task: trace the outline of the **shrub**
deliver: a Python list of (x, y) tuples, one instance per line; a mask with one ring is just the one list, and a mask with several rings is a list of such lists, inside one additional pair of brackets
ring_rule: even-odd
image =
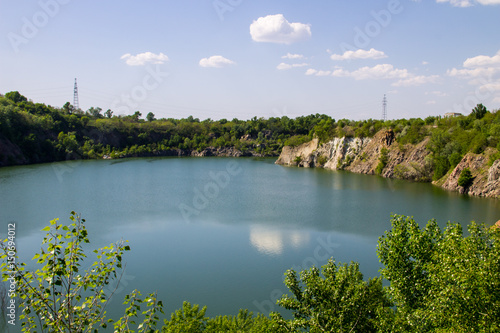
[(383, 147), (380, 152), (379, 162), (376, 168), (375, 172), (377, 175), (381, 175), (384, 169), (388, 162), (388, 150), (384, 147)]
[(471, 172), (469, 168), (466, 168), (462, 170), (460, 175), (458, 179), (458, 185), (464, 188), (467, 188), (471, 186), (473, 182), (473, 178), (474, 179)]

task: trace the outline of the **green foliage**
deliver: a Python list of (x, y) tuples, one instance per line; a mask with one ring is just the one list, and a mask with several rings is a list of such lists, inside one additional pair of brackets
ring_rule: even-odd
[(381, 175), (383, 171), (388, 162), (388, 152), (387, 148), (383, 147), (380, 152), (379, 161), (379, 162), (375, 170), (375, 172), (377, 175)]
[(165, 326), (162, 332), (183, 333), (195, 333), (203, 331), (206, 325), (208, 319), (205, 315), (206, 311), (206, 307), (201, 308), (200, 310), (199, 305), (190, 306), (192, 305), (188, 302), (184, 302), (182, 308), (172, 313), (170, 321), (165, 320)]
[(462, 187), (467, 188), (471, 186), (473, 182), (474, 179), (471, 172), (469, 168), (466, 168), (462, 170), (458, 179), (458, 185)]
[[(126, 157), (188, 155), (193, 151), (201, 151), (209, 147), (234, 147), (246, 155), (257, 154), (267, 156), (277, 156), (284, 145), (296, 146), (317, 137), (321, 143), (329, 141), (334, 137), (371, 137), (383, 128), (393, 129), (400, 147), (410, 144), (416, 144), (429, 137), (428, 149), (432, 152), (433, 179), (439, 179), (458, 163), (459, 158), (469, 152), (482, 153), (489, 147), (496, 147), (500, 142), (500, 112), (484, 112), (485, 107), (478, 105), (470, 116), (447, 118), (433, 117), (384, 121), (371, 119), (358, 121), (343, 119), (337, 121), (326, 115), (314, 114), (293, 119), (286, 117), (265, 119), (254, 117), (250, 120), (222, 119), (218, 121), (207, 119), (202, 121), (192, 116), (182, 119), (156, 119), (153, 113), (147, 113), (145, 122), (140, 111), (128, 116), (113, 116), (113, 110), (104, 111), (98, 107), (92, 107), (85, 112), (76, 109), (68, 102), (61, 108), (56, 108), (39, 103), (34, 103), (17, 92), (10, 92), (0, 99), (0, 132), (2, 137), (21, 149), (21, 153), (7, 152), (7, 156), (0, 156), (0, 166), (13, 164), (51, 162), (79, 158), (101, 158), (105, 155), (115, 158)], [(59, 138), (61, 131), (66, 137)]]
[(146, 117), (147, 121), (151, 122), (155, 120), (156, 120), (155, 115), (151, 112), (149, 112)]
[[(113, 292), (106, 291), (106, 286), (119, 277), (123, 252), (130, 250), (124, 241), (95, 251), (97, 259), (88, 270), (82, 271), (81, 267), (86, 257), (82, 246), (89, 241), (83, 219), (72, 212), (70, 225), (66, 226), (54, 220), (43, 230), (47, 232), (41, 251), (32, 258), (42, 267), (30, 272), (24, 263), (9, 261), (1, 266), (4, 280), (15, 278), (21, 314), (19, 318), (23, 331), (76, 332), (93, 332), (112, 324), (115, 332), (188, 332), (327, 332), (495, 332), (499, 330), (500, 300), (500, 229), (471, 223), (465, 237), (461, 225), (449, 223), (443, 232), (433, 219), (422, 230), (411, 217), (395, 215), (391, 218), (392, 228), (379, 239), (377, 251), (382, 267), (380, 277), (364, 280), (357, 263), (337, 264), (332, 258), (320, 269), (315, 267), (298, 273), (291, 269), (285, 273), (285, 284), (292, 294), (282, 296), (277, 303), (292, 312), (294, 318), (286, 319), (277, 313), (271, 313), (269, 318), (261, 314), (255, 316), (247, 310), (240, 310), (237, 316), (218, 316), (211, 318), (206, 316), (206, 308), (184, 302), (182, 308), (171, 314), (160, 329), (157, 325), (164, 308), (154, 292), (142, 298), (140, 292), (134, 291), (125, 297), (125, 314), (116, 321), (106, 318), (105, 308)], [(1, 260), (5, 260), (12, 248), (7, 238), (1, 245), (2, 250)], [(382, 278), (388, 281), (387, 287), (382, 287)]]
[(409, 171), (409, 169), (405, 166), (401, 164), (399, 164), (394, 167), (394, 174), (396, 177), (397, 178), (404, 179)]
[(5, 94), (5, 98), (6, 98), (14, 102), (15, 103), (26, 102), (27, 100), (27, 98), (19, 93), (18, 91), (13, 91)]
[[(112, 280), (118, 278), (119, 271), (122, 267), (122, 254), (130, 249), (126, 242), (119, 242), (95, 251), (97, 259), (88, 270), (82, 271), (82, 265), (86, 256), (83, 250), (83, 244), (89, 243), (88, 234), (83, 220), (72, 211), (70, 225), (59, 224), (58, 219), (51, 221), (50, 225), (41, 230), (48, 231), (42, 242), (43, 248), (33, 258), (41, 267), (34, 271), (27, 271), (25, 263), (2, 264), (2, 272), (4, 281), (11, 277), (15, 278), (19, 300), (18, 308), (23, 310), (19, 317), (23, 331), (30, 332), (39, 329), (52, 332), (90, 332), (99, 328), (104, 328), (113, 320), (106, 320), (105, 309), (114, 291), (109, 292), (106, 288)], [(145, 318), (138, 331), (145, 332), (155, 326), (158, 319), (156, 312), (162, 312), (162, 303), (156, 301), (156, 297), (153, 293), (144, 301), (139, 298), (140, 293), (136, 292), (126, 296), (131, 305), (124, 316), (114, 325), (118, 332), (130, 332), (129, 325), (134, 323), (128, 318), (136, 316), (140, 308), (139, 303), (147, 303), (149, 310), (142, 313)], [(3, 242), (2, 260), (6, 258), (8, 249)]]
[[(263, 119), (255, 117), (250, 120), (224, 119), (217, 121), (207, 119), (202, 121), (192, 116), (182, 119), (155, 119), (154, 113), (147, 113), (145, 122), (140, 111), (128, 116), (113, 116), (113, 110), (107, 110), (103, 115), (102, 108), (92, 107), (84, 113), (76, 109), (68, 102), (60, 109), (28, 101), (22, 96), (14, 92), (5, 94), (10, 98), (0, 96), (0, 131), (2, 138), (21, 148), (21, 154), (10, 153), (10, 158), (0, 156), (0, 166), (10, 164), (50, 162), (79, 158), (101, 158), (105, 155), (117, 158), (124, 157), (186, 155), (190, 155), (192, 151), (200, 151), (208, 147), (233, 147), (248, 155), (255, 154), (270, 156), (277, 156), (285, 144), (297, 145), (312, 139), (315, 126), (321, 121), (331, 120), (329, 116), (317, 114), (291, 119), (287, 117)], [(37, 140), (25, 140), (31, 133)], [(59, 138), (61, 131), (66, 137)]]
[(294, 318), (290, 321), (285, 321), (279, 314), (273, 314), (279, 325), (283, 327), (288, 327), (293, 330), (306, 329), (310, 332), (375, 332), (377, 327), (377, 314), (385, 307), (390, 305), (383, 292), (381, 278), (371, 279), (367, 282), (363, 281), (363, 277), (359, 270), (359, 265), (355, 263), (337, 265), (332, 259), (322, 268), (321, 275), (318, 268), (314, 267), (309, 270), (302, 271), (299, 278), (293, 269), (286, 272), (285, 284), (292, 293), (292, 296), (284, 295), (277, 303), (286, 309), (292, 310)]
[(325, 165), (327, 163), (328, 159), (328, 157), (324, 155), (320, 155), (319, 157), (318, 155), (317, 163), (321, 166)]
[(431, 220), (424, 229), (420, 229), (412, 217), (392, 216), (392, 229), (379, 239), (377, 252), (384, 267), (381, 271), (382, 277), (389, 281), (388, 294), (395, 305), (385, 331), (404, 332), (492, 332), (499, 329), (498, 314), (500, 306), (500, 263), (499, 230), (471, 223), (468, 228), (469, 236), (463, 236), (461, 225), (449, 223), (444, 232), (440, 230), (435, 220)]
[(284, 144), (286, 146), (291, 146), (293, 147), (298, 146), (304, 143), (311, 141), (311, 138), (307, 135), (296, 135), (287, 139)]
[(472, 110), (471, 115), (473, 115), (476, 119), (480, 119), (484, 117), (488, 111), (484, 105), (483, 104), (479, 104)]

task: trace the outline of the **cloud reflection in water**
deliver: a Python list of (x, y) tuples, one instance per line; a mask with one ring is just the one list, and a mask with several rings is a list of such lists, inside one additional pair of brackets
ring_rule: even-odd
[(285, 231), (261, 225), (252, 225), (250, 228), (250, 243), (256, 250), (263, 254), (273, 256), (278, 256), (282, 255), (285, 247), (300, 248), (306, 246), (310, 241), (310, 236), (309, 232), (302, 230)]

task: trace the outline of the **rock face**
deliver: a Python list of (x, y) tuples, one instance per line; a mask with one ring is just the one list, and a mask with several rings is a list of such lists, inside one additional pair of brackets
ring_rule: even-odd
[(315, 167), (314, 158), (314, 153), (318, 146), (318, 139), (314, 139), (311, 141), (294, 147), (288, 146), (283, 147), (282, 151), (278, 159), (275, 163), (283, 165), (293, 165), (303, 167)]
[(10, 141), (1, 137), (0, 138), (0, 166), (5, 166), (19, 164), (19, 165), (28, 163), (28, 160), (24, 156), (21, 149)]
[[(427, 149), (429, 139), (427, 138), (417, 144), (398, 145), (395, 141), (395, 136), (393, 130), (382, 130), (370, 138), (355, 138), (349, 137), (335, 138), (328, 142), (319, 144), (317, 138), (311, 141), (295, 147), (285, 147), (275, 164), (305, 167), (319, 167), (336, 170), (345, 170), (357, 173), (368, 174), (376, 174), (378, 170), (381, 176), (387, 178), (396, 178), (409, 180), (431, 182), (433, 171), (430, 153)], [(495, 161), (491, 167), (488, 166), (489, 156), (495, 152), (491, 149), (482, 154), (467, 154), (452, 172), (432, 184), (448, 190), (477, 196), (492, 197), (500, 197), (500, 160)], [(461, 173), (465, 168), (469, 168), (474, 178), (473, 184), (465, 189), (458, 185), (458, 179)]]
[[(466, 154), (460, 162), (448, 176), (445, 176), (445, 182), (440, 186), (447, 190), (458, 191), (464, 194), (487, 197), (500, 197), (500, 160), (496, 160), (491, 166), (488, 166), (489, 156), (492, 152), (491, 149), (485, 152), (485, 154), (474, 154), (470, 153)], [(473, 182), (467, 189), (458, 185), (458, 180), (462, 171), (467, 168), (470, 170), (473, 177)], [(439, 185), (440, 182), (434, 182)]]

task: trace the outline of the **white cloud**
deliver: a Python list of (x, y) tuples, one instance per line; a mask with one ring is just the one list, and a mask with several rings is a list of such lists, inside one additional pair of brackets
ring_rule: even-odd
[(453, 6), (458, 7), (467, 7), (472, 6), (472, 1), (468, 0), (436, 0), (437, 3), (441, 3), (448, 2)]
[(447, 74), (452, 77), (467, 79), (470, 85), (476, 86), (476, 94), (480, 93), (493, 98), (493, 103), (497, 99), (500, 92), (500, 50), (493, 56), (489, 56), (481, 55), (466, 59), (463, 63), (463, 68), (461, 69), (453, 68), (447, 71)]
[(125, 60), (126, 64), (132, 66), (137, 66), (146, 65), (147, 63), (156, 64), (162, 64), (170, 59), (163, 53), (156, 54), (149, 52), (144, 52), (134, 56), (129, 53), (122, 55), (121, 59)]
[(306, 70), (305, 75), (315, 75), (318, 71), (314, 69), (310, 68)]
[(496, 55), (492, 56), (493, 57), (482, 55), (481, 55), (471, 58), (466, 59), (463, 64), (464, 67), (467, 68), (484, 67), (488, 66), (495, 67), (500, 67), (500, 50), (499, 50)]
[(289, 23), (282, 14), (277, 14), (258, 18), (250, 26), (250, 33), (253, 40), (257, 42), (269, 42), (274, 43), (289, 44), (310, 38), (311, 34), (310, 25), (301, 23)]
[(287, 55), (281, 57), (281, 58), (286, 59), (304, 59), (304, 56), (300, 54), (295, 54), (287, 53)]
[(391, 79), (398, 80), (391, 85), (394, 86), (415, 86), (430, 83), (436, 83), (439, 79), (439, 75), (423, 76), (425, 75), (418, 76), (411, 73), (406, 69), (399, 69), (390, 64), (381, 64), (371, 67), (362, 67), (356, 70), (352, 71), (347, 70), (337, 65), (333, 71), (324, 71), (313, 69), (308, 69), (305, 74), (306, 75), (324, 76), (329, 75), (336, 77), (349, 77), (358, 80), (376, 80)]
[(335, 60), (340, 60), (363, 59), (378, 59), (387, 58), (387, 56), (384, 52), (376, 50), (372, 47), (371, 49), (367, 51), (362, 49), (359, 49), (355, 51), (345, 51), (343, 55), (335, 54), (331, 55), (330, 59)]
[(434, 75), (426, 76), (423, 75), (419, 76), (412, 76), (408, 78), (404, 79), (402, 79), (394, 83), (393, 86), (416, 86), (425, 84), (430, 83), (435, 83), (438, 81), (439, 77), (438, 75)]
[(222, 56), (218, 55), (215, 55), (208, 58), (204, 58), (199, 61), (199, 65), (202, 67), (209, 67), (220, 68), (226, 66), (235, 64), (235, 62), (228, 59)]
[(430, 63), (426, 61), (422, 61), (422, 65), (424, 65), (424, 66), (429, 64)]
[(310, 64), (304, 63), (294, 64), (280, 63), (277, 67), (278, 70), (287, 70), (292, 68), (308, 66)]
[(476, 5), (474, 4), (487, 5), (496, 5), (500, 4), (500, 0), (436, 0), (437, 3), (444, 3), (449, 2), (452, 6), (457, 7), (468, 7)]
[(406, 69), (398, 69), (393, 67), (395, 66), (388, 64), (381, 64), (371, 67), (365, 66), (354, 71), (350, 72), (341, 68), (333, 71), (332, 75), (338, 77), (351, 77), (357, 80), (376, 79), (404, 79), (409, 77), (410, 75)]
[(326, 71), (320, 70), (314, 75), (319, 76), (327, 76), (331, 75), (332, 72), (330, 71)]
[(464, 68), (460, 69), (454, 68), (448, 70), (447, 75), (454, 77), (459, 77), (472, 80), (468, 83), (477, 84), (481, 79), (492, 78), (496, 75), (500, 73), (500, 50), (493, 56), (489, 56), (481, 55), (466, 59), (463, 63)]
[(481, 92), (485, 91), (494, 92), (500, 92), (500, 82), (492, 82), (484, 84), (479, 88)]
[(425, 103), (428, 105), (432, 105), (438, 103), (434, 100), (430, 100)]
[(441, 91), (431, 91), (429, 92), (424, 93), (427, 95), (434, 95), (440, 97), (444, 97), (449, 95)]
[(454, 68), (450, 70), (447, 70), (447, 75), (454, 77), (461, 77), (469, 79), (485, 77), (490, 77), (495, 74), (498, 70), (494, 68), (485, 68), (463, 69), (458, 69)]

